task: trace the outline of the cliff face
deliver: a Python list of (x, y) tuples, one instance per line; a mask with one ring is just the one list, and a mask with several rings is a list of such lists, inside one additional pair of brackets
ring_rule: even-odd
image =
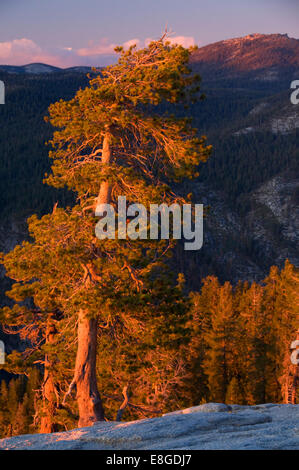
[(298, 208), (299, 180), (283, 175), (272, 178), (254, 190), (242, 197), (242, 202), (232, 202), (225, 193), (211, 188), (204, 184), (197, 184), (192, 188), (195, 200), (209, 208), (207, 216), (204, 220), (204, 243), (202, 249), (197, 252), (184, 252), (181, 247), (178, 254), (178, 264), (185, 273), (188, 285), (193, 289), (199, 289), (201, 278), (209, 274), (218, 276), (222, 281), (229, 280), (235, 284), (239, 280), (260, 281), (267, 275), (271, 266), (276, 265), (282, 267), (287, 258), (295, 265), (299, 265), (299, 254), (298, 250), (299, 234), (299, 212)]

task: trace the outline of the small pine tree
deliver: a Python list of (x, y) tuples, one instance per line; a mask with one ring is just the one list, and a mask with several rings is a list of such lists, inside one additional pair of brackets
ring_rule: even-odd
[[(17, 410), (15, 414), (12, 419), (12, 436), (23, 434), (26, 434), (28, 431), (28, 417), (26, 407), (27, 403), (22, 403), (18, 403)], [(27, 402), (27, 396), (26, 398), (26, 402)]]
[(225, 403), (230, 404), (237, 404), (241, 405), (245, 403), (244, 402), (243, 392), (241, 389), (240, 384), (237, 378), (233, 377), (230, 382), (227, 388), (226, 395)]
[(226, 396), (226, 390), (229, 384), (234, 352), (235, 343), (234, 339), (235, 331), (235, 318), (233, 305), (232, 286), (227, 282), (218, 290), (218, 299), (215, 310), (211, 311), (211, 329), (205, 333), (205, 338), (208, 348), (205, 361), (204, 360), (205, 373), (208, 377), (208, 381), (210, 394), (210, 398), (214, 401), (224, 403)]

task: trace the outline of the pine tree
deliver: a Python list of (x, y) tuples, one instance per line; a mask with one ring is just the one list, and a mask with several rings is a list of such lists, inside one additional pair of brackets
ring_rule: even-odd
[[(162, 291), (160, 286), (165, 286), (166, 255), (170, 252), (171, 245), (164, 240), (99, 240), (94, 233), (95, 222), (94, 211), (98, 204), (116, 204), (118, 196), (126, 196), (128, 203), (141, 203), (148, 208), (150, 203), (163, 203), (184, 202), (170, 188), (169, 181), (196, 175), (199, 162), (207, 160), (211, 149), (205, 143), (205, 138), (199, 138), (188, 120), (161, 113), (160, 104), (167, 101), (174, 104), (184, 103), (195, 98), (199, 90), (199, 77), (191, 73), (188, 64), (191, 51), (170, 44), (163, 38), (138, 51), (133, 47), (126, 51), (120, 50), (121, 56), (117, 65), (109, 67), (90, 82), (90, 86), (76, 94), (75, 98), (67, 102), (61, 101), (50, 107), (50, 122), (57, 128), (51, 143), (54, 149), (49, 154), (53, 160), (52, 173), (47, 179), (48, 183), (56, 187), (66, 186), (78, 196), (77, 205), (70, 209), (57, 209), (40, 220), (33, 216), (28, 223), (33, 242), (25, 243), (6, 256), (4, 262), (11, 278), (17, 281), (14, 292), (23, 291), (22, 299), (30, 297), (40, 314), (43, 334), (46, 338), (47, 323), (53, 311), (63, 312), (63, 322), (57, 326), (62, 335), (63, 323), (71, 336), (71, 326), (77, 324), (77, 350), (74, 375), (63, 404), (76, 386), (80, 427), (104, 419), (103, 405), (98, 391), (96, 372), (97, 334), (99, 325), (113, 325), (118, 316), (128, 319), (137, 316), (144, 321), (151, 316), (157, 320), (154, 328), (147, 322), (148, 335), (158, 332), (157, 325), (168, 334), (172, 328), (177, 331), (162, 340), (172, 352), (184, 323), (184, 307), (181, 315), (174, 315), (170, 301), (173, 297), (170, 291), (175, 283)], [(175, 322), (173, 326), (168, 320), (167, 329), (162, 322), (170, 313)], [(6, 310), (7, 317), (13, 312)], [(18, 294), (13, 298), (18, 302)]]
[(0, 391), (0, 437), (5, 437), (7, 434), (7, 427), (9, 423), (9, 414), (7, 409), (8, 397), (8, 388), (6, 383), (3, 379), (1, 382)]
[(189, 401), (185, 406), (191, 406), (203, 402), (208, 402), (210, 398), (210, 394), (208, 382), (208, 374), (205, 366), (209, 347), (207, 336), (212, 329), (212, 316), (216, 314), (218, 306), (218, 301), (220, 286), (218, 279), (213, 276), (209, 276), (203, 280), (203, 284), (200, 293), (192, 293), (190, 298), (191, 304), (191, 317), (188, 325), (191, 333), (191, 340), (187, 347), (186, 355), (188, 359), (188, 369), (190, 374), (188, 388), (184, 393), (187, 394)]
[[(28, 432), (28, 420), (26, 407), (27, 403), (26, 402), (24, 403), (19, 403), (15, 415), (13, 416), (12, 423), (12, 434), (13, 436), (23, 434), (27, 432)], [(27, 397), (26, 400), (27, 402)]]
[(278, 292), (275, 303), (274, 330), (276, 369), (277, 382), (280, 384), (281, 398), (284, 402), (287, 402), (288, 387), (296, 370), (296, 366), (291, 363), (290, 357), (291, 353), (290, 346), (292, 342), (296, 339), (296, 334), (299, 325), (298, 306), (299, 297), (298, 293), (299, 277), (298, 267), (297, 269), (287, 260), (284, 267), (281, 271), (278, 286)]
[(244, 348), (242, 352), (244, 381), (243, 386), (247, 402), (252, 405), (258, 403), (265, 403), (266, 399), (267, 366), (270, 355), (269, 325), (271, 324), (271, 312), (267, 312), (265, 308), (264, 299), (265, 292), (263, 287), (253, 282), (249, 289), (245, 292), (240, 309), (241, 320), (243, 325), (240, 338), (244, 338), (243, 343)]
[(280, 284), (280, 274), (279, 269), (275, 266), (271, 266), (269, 274), (263, 283), (263, 321), (265, 325), (264, 329), (265, 355), (265, 368), (264, 372), (265, 380), (265, 393), (264, 402), (278, 402), (281, 400), (277, 365), (277, 360), (276, 356), (277, 346), (276, 344), (280, 337), (276, 337), (276, 330), (275, 325), (277, 316), (276, 313), (276, 307), (280, 292), (279, 286)]
[(232, 286), (227, 282), (218, 290), (218, 302), (215, 310), (211, 311), (211, 329), (205, 333), (205, 339), (208, 345), (208, 349), (205, 361), (205, 372), (208, 377), (209, 388), (210, 392), (210, 398), (214, 401), (224, 403), (226, 396), (226, 391), (230, 381), (234, 354), (235, 314), (233, 306)]
[(240, 383), (237, 377), (233, 377), (230, 382), (227, 388), (226, 392), (226, 396), (225, 403), (230, 404), (240, 404), (240, 405), (244, 404), (243, 395), (243, 391), (241, 390)]

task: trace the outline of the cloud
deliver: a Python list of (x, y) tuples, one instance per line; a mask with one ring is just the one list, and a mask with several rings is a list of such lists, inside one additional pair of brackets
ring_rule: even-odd
[(64, 56), (65, 52), (61, 50), (61, 54), (54, 53), (57, 51), (52, 52), (48, 50), (44, 50), (33, 41), (29, 39), (25, 38), (15, 39), (9, 42), (0, 42), (0, 63), (8, 65), (22, 65), (35, 62), (42, 62), (54, 65), (60, 65), (63, 61)]
[(176, 44), (181, 45), (186, 48), (188, 48), (193, 46), (196, 44), (195, 41), (194, 37), (188, 36), (177, 36), (175, 37), (171, 37), (168, 39), (171, 44)]
[(88, 47), (78, 49), (77, 52), (78, 56), (84, 56), (82, 57), (91, 56), (96, 56), (100, 55), (113, 54), (114, 50), (117, 45), (117, 44), (110, 43), (107, 39), (108, 38), (103, 38), (99, 43), (95, 43), (92, 41), (90, 41)]
[(141, 45), (141, 41), (137, 38), (136, 38), (125, 42), (124, 44), (123, 42), (123, 46), (125, 49), (129, 49), (131, 46), (136, 45), (138, 47), (142, 46)]
[[(166, 39), (172, 44), (176, 44), (181, 45), (186, 48), (188, 48), (195, 45), (196, 43), (194, 37), (188, 36), (171, 36)], [(152, 38), (147, 38), (144, 42), (145, 46), (149, 46), (147, 45), (155, 39)]]
[(107, 39), (103, 39), (97, 44), (90, 42), (87, 48), (73, 49), (72, 47), (50, 48), (43, 48), (30, 39), (24, 38), (4, 42), (0, 42), (0, 63), (7, 65), (24, 65), (29, 63), (40, 62), (60, 67), (67, 67), (77, 65), (92, 65), (97, 66), (115, 62), (116, 58), (114, 51), (116, 44), (109, 43)]
[[(0, 64), (11, 65), (24, 65), (29, 63), (40, 62), (64, 68), (65, 67), (85, 65), (88, 66), (104, 66), (116, 62), (117, 56), (114, 51), (115, 47), (119, 45), (111, 42), (106, 38), (103, 38), (97, 42), (90, 41), (86, 47), (75, 49), (71, 47), (51, 48), (43, 48), (30, 39), (22, 38), (0, 43)], [(185, 47), (189, 47), (195, 44), (194, 38), (186, 36), (177, 36), (169, 39), (171, 43), (181, 44)], [(144, 41), (134, 38), (123, 43), (122, 46), (126, 49), (135, 44), (139, 47), (145, 47), (152, 39), (149, 38)]]
[[(110, 43), (107, 38), (102, 38), (97, 44), (90, 40), (88, 47), (78, 49), (77, 52), (78, 56), (85, 57), (99, 56), (103, 55), (114, 54), (114, 50), (119, 44), (114, 43)], [(140, 46), (142, 42), (137, 38), (126, 41), (122, 45), (126, 50), (133, 45)]]
[(16, 39), (10, 42), (0, 42), (0, 56), (2, 61), (6, 59), (10, 60), (13, 55), (18, 61), (18, 58), (29, 56), (35, 56), (41, 54), (41, 49), (31, 40), (25, 38), (21, 39)]

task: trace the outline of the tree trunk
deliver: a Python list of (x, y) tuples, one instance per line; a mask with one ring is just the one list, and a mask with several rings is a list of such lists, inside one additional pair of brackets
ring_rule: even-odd
[[(51, 433), (57, 431), (55, 420), (55, 416), (57, 411), (57, 405), (56, 388), (52, 372), (53, 368), (53, 361), (50, 359), (48, 354), (46, 354), (45, 357), (44, 373), (43, 394), (43, 415), (41, 419), (40, 433)], [(49, 345), (55, 343), (55, 337), (57, 333), (56, 327), (51, 318), (48, 321), (46, 329), (46, 344)]]
[[(83, 427), (93, 425), (96, 421), (100, 421), (104, 420), (104, 413), (101, 398), (97, 388), (96, 371), (97, 339), (97, 318), (87, 318), (84, 311), (80, 310), (79, 314), (78, 329), (78, 347), (76, 360), (74, 381), (77, 388), (77, 399), (79, 411), (79, 427)], [(111, 185), (107, 182), (102, 182), (97, 200), (97, 204), (110, 203), (111, 199)], [(101, 160), (102, 164), (109, 164), (111, 160), (110, 135), (108, 131), (104, 136), (103, 143), (102, 156)]]
[[(102, 165), (108, 165), (111, 161), (111, 137), (108, 131), (104, 136), (103, 143), (101, 161)], [(107, 183), (105, 181), (101, 183), (99, 194), (97, 200), (97, 204), (109, 204), (111, 201), (111, 186), (108, 181)]]
[(100, 421), (104, 420), (104, 413), (100, 396), (97, 388), (96, 371), (97, 328), (97, 320), (87, 318), (84, 312), (80, 309), (78, 324), (78, 346), (75, 370), (75, 379), (77, 390), (77, 399), (79, 411), (79, 427), (84, 427), (93, 425), (96, 421)]

